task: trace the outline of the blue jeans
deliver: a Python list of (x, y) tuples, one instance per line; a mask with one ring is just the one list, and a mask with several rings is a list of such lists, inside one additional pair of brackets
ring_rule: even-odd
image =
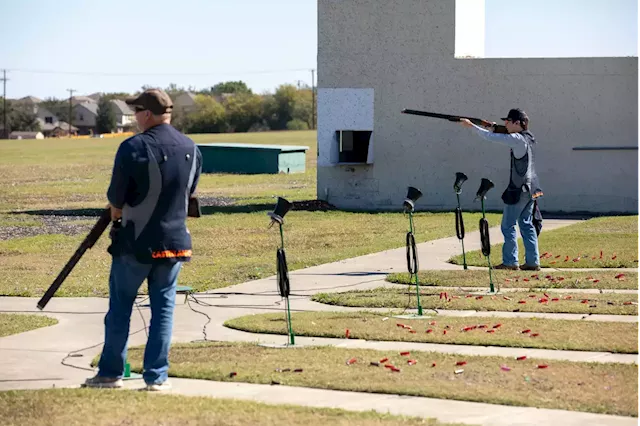
[(516, 227), (516, 221), (519, 227), (525, 249), (525, 261), (528, 266), (539, 266), (539, 260), (538, 241), (535, 228), (533, 224), (533, 201), (527, 193), (522, 193), (518, 203), (514, 205), (505, 205), (502, 219), (501, 228), (504, 238), (504, 243), (502, 252), (503, 256), (503, 264), (510, 266), (517, 266), (519, 262)]
[(167, 380), (169, 367), (168, 356), (172, 333), (177, 281), (178, 276), (182, 263), (146, 264), (139, 263), (132, 255), (113, 256), (109, 283), (110, 293), (109, 310), (105, 317), (105, 342), (99, 364), (98, 376), (122, 378), (127, 355), (127, 347), (132, 309), (139, 287), (147, 278), (151, 310), (151, 317), (148, 340), (145, 350), (143, 379), (148, 384), (159, 384)]

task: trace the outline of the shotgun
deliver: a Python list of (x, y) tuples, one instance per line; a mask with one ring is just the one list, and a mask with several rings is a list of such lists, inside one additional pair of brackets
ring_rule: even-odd
[(100, 217), (89, 233), (82, 242), (76, 251), (61, 271), (43, 296), (36, 305), (42, 311), (53, 296), (84, 254), (86, 250), (92, 248), (97, 241), (104, 232), (111, 221), (111, 215), (110, 208), (107, 208), (102, 212)]
[(493, 123), (482, 119), (470, 117), (449, 115), (424, 111), (415, 110), (407, 109), (403, 109), (401, 112), (405, 114), (415, 115), (436, 118), (445, 119), (454, 122), (458, 122), (462, 119), (467, 119), (473, 123), (479, 126), (486, 127), (493, 127), (494, 133), (500, 133), (504, 134), (508, 133), (506, 127), (502, 125), (493, 125)]

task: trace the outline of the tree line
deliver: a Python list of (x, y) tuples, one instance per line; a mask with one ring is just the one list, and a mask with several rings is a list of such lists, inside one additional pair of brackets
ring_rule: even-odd
[[(212, 133), (245, 132), (276, 130), (303, 130), (315, 128), (314, 94), (311, 87), (287, 84), (279, 85), (273, 93), (255, 94), (243, 81), (228, 81), (219, 83), (206, 89), (196, 90), (171, 84), (165, 89), (174, 101), (180, 96), (186, 93), (194, 93), (195, 103), (186, 108), (174, 108), (172, 123), (178, 129), (186, 133)], [(98, 103), (96, 125), (98, 133), (109, 133), (116, 130), (116, 119), (110, 99), (124, 100), (141, 92), (131, 94), (120, 92), (103, 94)], [(12, 130), (35, 131), (40, 130), (33, 107), (8, 100), (8, 127)], [(40, 105), (65, 122), (69, 123), (69, 99), (46, 98)], [(2, 102), (0, 102), (0, 117), (2, 113)], [(149, 87), (143, 86), (142, 91)]]

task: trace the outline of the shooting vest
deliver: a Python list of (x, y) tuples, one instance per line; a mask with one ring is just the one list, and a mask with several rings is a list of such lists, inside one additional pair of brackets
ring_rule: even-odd
[(520, 133), (527, 140), (526, 154), (521, 158), (517, 159), (511, 150), (510, 180), (509, 184), (502, 196), (503, 201), (507, 204), (517, 204), (522, 193), (528, 193), (533, 200), (543, 195), (535, 168), (534, 161), (533, 146), (535, 143), (535, 137), (528, 131), (524, 131)]
[(123, 205), (121, 232), (123, 252), (133, 254), (142, 263), (189, 261), (192, 254), (192, 246), (191, 237), (186, 225), (188, 201), (196, 174), (198, 150), (193, 142), (170, 125), (163, 124), (152, 128), (139, 135), (141, 145), (138, 145), (137, 168), (133, 173), (138, 179), (134, 178), (136, 198), (133, 203), (129, 200)]

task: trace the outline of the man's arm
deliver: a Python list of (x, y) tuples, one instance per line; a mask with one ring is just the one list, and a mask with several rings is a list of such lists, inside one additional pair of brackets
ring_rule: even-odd
[(193, 195), (195, 193), (199, 180), (202, 168), (202, 155), (199, 149), (197, 147), (196, 150), (196, 168), (194, 178), (192, 185), (190, 189), (190, 195)]
[(111, 218), (114, 221), (122, 217), (122, 208), (124, 204), (130, 176), (128, 171), (130, 167), (127, 167), (129, 152), (128, 146), (122, 143), (117, 152), (115, 158), (110, 185), (107, 191), (107, 196), (111, 210)]
[(517, 158), (521, 158), (527, 153), (526, 145), (526, 141), (524, 137), (518, 133), (505, 133), (507, 134), (496, 133), (478, 126), (462, 118), (461, 123), (465, 126), (474, 129), (479, 136), (486, 140), (503, 144), (510, 147), (513, 151), (514, 156)]

